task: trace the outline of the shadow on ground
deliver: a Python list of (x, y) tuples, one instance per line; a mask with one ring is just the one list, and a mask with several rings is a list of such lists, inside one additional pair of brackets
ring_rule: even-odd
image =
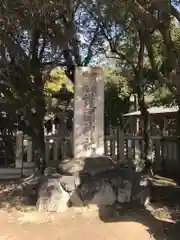
[[(118, 214), (117, 215), (117, 210), (113, 209), (108, 209), (104, 207), (100, 207), (99, 210), (99, 216), (102, 221), (106, 223), (119, 222), (134, 222), (139, 223), (148, 228), (147, 229), (147, 230), (152, 238), (152, 239), (161, 240), (166, 240), (166, 239), (170, 240), (174, 240), (179, 239), (179, 230), (180, 224), (178, 223), (171, 223), (164, 221), (155, 219), (155, 217), (153, 216), (147, 211), (143, 209), (140, 209), (129, 207), (128, 208), (124, 207), (120, 210), (118, 210)], [(131, 229), (128, 230), (131, 231)]]
[(152, 197), (151, 201), (152, 205), (158, 211), (151, 212), (141, 207), (136, 206), (131, 204), (124, 204), (120, 210), (118, 206), (107, 207), (99, 206), (99, 216), (102, 221), (106, 223), (119, 222), (136, 222), (141, 224), (147, 227), (147, 230), (152, 237), (152, 239), (161, 240), (179, 240), (180, 218), (180, 189), (178, 185), (173, 180), (158, 176), (157, 175), (153, 181), (154, 182), (151, 193)]

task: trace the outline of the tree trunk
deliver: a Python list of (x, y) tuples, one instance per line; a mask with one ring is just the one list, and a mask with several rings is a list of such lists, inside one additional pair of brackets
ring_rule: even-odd
[(138, 61), (137, 68), (135, 71), (135, 87), (137, 94), (138, 92), (139, 103), (141, 114), (143, 118), (144, 122), (144, 128), (143, 132), (144, 138), (145, 147), (144, 149), (145, 165), (145, 169), (143, 170), (147, 171), (150, 170), (152, 165), (151, 160), (151, 135), (149, 119), (149, 112), (148, 114), (146, 103), (145, 104), (143, 89), (141, 89), (141, 86), (140, 86), (143, 81), (144, 76), (143, 73), (144, 58), (145, 44), (145, 39), (146, 37), (143, 31), (140, 28), (139, 32), (140, 48), (139, 47)]
[(44, 123), (45, 109), (44, 88), (44, 84), (42, 76), (40, 60), (38, 54), (39, 44), (39, 40), (41, 33), (40, 29), (37, 29), (35, 25), (32, 31), (32, 35), (31, 52), (32, 56), (31, 61), (31, 72), (34, 78), (34, 91), (36, 96), (35, 96), (37, 103), (35, 107), (36, 114), (38, 123), (37, 121), (37, 124), (35, 119), (34, 123), (35, 121), (35, 128), (32, 135), (36, 148), (36, 154), (37, 162), (36, 162), (41, 174), (43, 174), (46, 167), (45, 156), (45, 149), (44, 128)]
[(44, 113), (46, 112), (42, 110), (45, 110), (45, 106), (44, 108), (41, 104), (42, 107), (43, 108), (38, 110), (39, 117), (38, 115), (39, 121), (39, 127), (35, 133), (36, 134), (33, 134), (32, 138), (35, 144), (34, 143), (35, 147), (36, 153), (35, 159), (36, 157), (36, 162), (37, 166), (40, 171), (41, 174), (43, 174), (46, 167), (45, 154), (45, 146), (44, 129)]
[[(36, 113), (34, 114), (32, 114), (31, 109), (27, 110), (29, 111), (25, 113), (25, 120), (21, 122), (20, 123), (20, 130), (21, 130), (25, 133), (32, 138), (32, 140), (35, 152), (35, 160), (36, 166), (43, 175), (44, 170), (46, 166), (45, 157), (45, 149), (44, 130), (44, 122), (45, 108), (45, 104), (43, 96), (39, 96), (41, 95), (39, 93), (35, 93), (36, 100), (37, 102), (36, 106), (34, 106)], [(37, 94), (39, 94), (38, 98), (37, 95)]]
[(139, 86), (138, 84), (136, 87), (136, 90), (138, 94), (139, 106), (141, 113), (141, 115), (143, 119), (143, 129), (144, 147), (144, 155), (145, 167), (145, 171), (152, 170), (151, 168), (152, 166), (152, 156), (151, 158), (152, 152), (152, 144), (151, 135), (150, 118), (148, 110), (147, 112), (147, 107), (145, 102), (144, 95)]
[(149, 112), (148, 114), (146, 103), (145, 105), (144, 96), (142, 92), (141, 95), (139, 98), (140, 99), (139, 102), (140, 110), (143, 117), (144, 123), (143, 133), (144, 141), (144, 157), (146, 170), (151, 170), (152, 164), (152, 145), (151, 134), (150, 119)]

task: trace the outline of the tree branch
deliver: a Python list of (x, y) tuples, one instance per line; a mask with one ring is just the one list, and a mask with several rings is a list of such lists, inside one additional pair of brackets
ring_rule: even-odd
[(44, 35), (43, 40), (42, 47), (41, 47), (39, 55), (39, 61), (41, 62), (43, 57), (44, 51), (45, 50), (47, 41), (45, 36)]
[(40, 30), (39, 30), (35, 28), (32, 31), (31, 50), (30, 48), (31, 54), (31, 62), (32, 68), (35, 67), (37, 67), (37, 63), (38, 65), (40, 61), (39, 62), (38, 55), (39, 42), (40, 34)]
[(87, 66), (92, 58), (93, 52), (92, 53), (92, 48), (96, 40), (99, 33), (98, 29), (99, 31), (99, 26), (97, 26), (95, 32), (95, 33), (88, 47), (88, 50), (87, 55), (84, 59), (82, 63), (83, 66)]
[(136, 15), (137, 14), (136, 18), (142, 18), (144, 22), (145, 20), (145, 25), (149, 27), (154, 27), (154, 25), (157, 29), (161, 29), (161, 24), (159, 20), (158, 20), (150, 13), (145, 9), (144, 9), (142, 5), (136, 1), (134, 1), (132, 11), (133, 9), (133, 15)]
[(124, 53), (123, 53), (119, 51), (117, 51), (117, 49), (113, 41), (113, 39), (111, 35), (108, 31), (106, 25), (94, 14), (93, 13), (84, 3), (83, 5), (89, 13), (94, 19), (97, 23), (98, 24), (98, 28), (100, 28), (102, 32), (102, 33), (108, 42), (110, 47), (111, 52), (119, 56), (120, 58), (121, 59), (127, 61), (127, 62), (133, 69), (134, 71), (136, 68), (134, 64), (133, 61), (129, 60)]
[(70, 51), (73, 56), (74, 56), (75, 62), (78, 66), (81, 65), (81, 57), (79, 51), (79, 43), (77, 37), (76, 39), (76, 34), (72, 40), (71, 39), (71, 44), (70, 44), (72, 47), (72, 49), (69, 49), (69, 53)]
[(20, 45), (18, 44), (14, 41), (13, 41), (12, 37), (7, 35), (6, 33), (2, 33), (1, 35), (1, 39), (3, 43), (7, 48), (9, 52), (11, 52), (13, 57), (20, 56), (22, 57), (22, 60), (28, 64), (29, 59), (27, 55)]

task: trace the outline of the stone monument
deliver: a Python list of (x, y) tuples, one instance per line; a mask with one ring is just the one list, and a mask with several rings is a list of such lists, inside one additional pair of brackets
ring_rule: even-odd
[(88, 67), (80, 67), (76, 68), (75, 77), (75, 85), (74, 108), (74, 121), (73, 125), (74, 147), (74, 157), (77, 158), (96, 157), (100, 156), (104, 154), (104, 81), (103, 72), (101, 68), (95, 67), (92, 68)]
[(117, 164), (113, 163), (112, 159), (104, 155), (104, 84), (103, 73), (100, 68), (94, 68), (82, 67), (76, 69), (75, 78), (74, 116), (73, 121), (73, 128), (74, 158), (62, 162), (59, 166), (59, 173), (55, 174), (47, 171), (46, 175), (39, 183), (39, 187), (37, 203), (37, 207), (39, 211), (65, 211), (71, 205), (82, 206), (97, 204), (101, 213), (100, 207), (130, 202), (131, 200), (136, 201), (145, 205), (149, 197), (146, 187), (146, 182), (138, 172), (137, 174), (130, 168), (119, 168)]
[(89, 174), (93, 175), (106, 170), (112, 169), (116, 168), (117, 164), (114, 164), (111, 158), (104, 155), (104, 81), (103, 70), (98, 67), (77, 67), (75, 73), (75, 83), (74, 96), (73, 129), (73, 159), (67, 159), (60, 164), (59, 163), (59, 168), (64, 172), (73, 174), (79, 172), (82, 174)]

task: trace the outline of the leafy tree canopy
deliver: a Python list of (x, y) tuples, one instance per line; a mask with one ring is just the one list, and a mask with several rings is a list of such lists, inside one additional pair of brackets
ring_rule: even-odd
[(68, 91), (73, 93), (74, 91), (74, 85), (71, 81), (66, 75), (64, 71), (65, 70), (63, 70), (56, 68), (50, 72), (50, 77), (49, 81), (46, 81), (45, 85), (45, 89), (50, 92), (56, 92), (61, 90), (64, 85), (65, 85)]

